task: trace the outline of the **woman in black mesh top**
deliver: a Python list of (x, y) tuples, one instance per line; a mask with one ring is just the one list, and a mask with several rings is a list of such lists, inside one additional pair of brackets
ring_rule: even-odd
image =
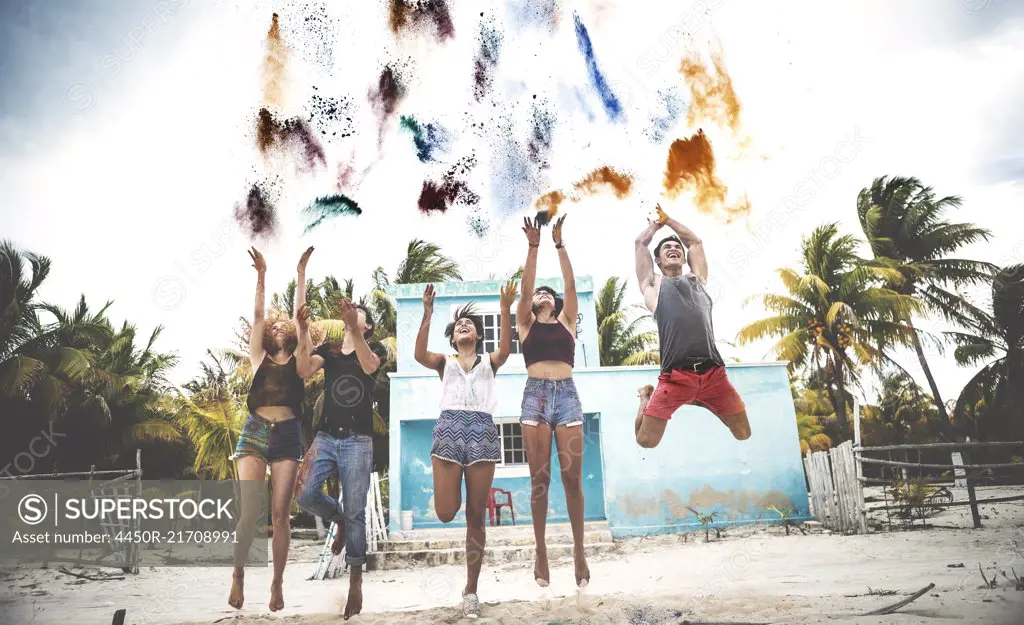
[[(295, 352), (298, 342), (294, 321), (278, 321), (268, 325), (264, 315), (266, 261), (256, 248), (248, 252), (258, 273), (254, 317), (250, 334), (250, 360), (255, 373), (247, 400), (249, 416), (244, 425), (233, 457), (237, 462), (237, 474), (242, 486), (242, 513), (238, 525), (233, 578), (228, 604), (239, 610), (243, 605), (244, 562), (253, 539), (263, 497), (266, 493), (264, 481), (269, 465), (272, 488), (273, 557), (274, 569), (269, 607), (273, 612), (284, 608), (282, 585), (284, 568), (290, 541), (290, 508), (296, 476), (303, 449), (299, 419), (304, 395), (304, 383), (298, 372)], [(302, 273), (312, 251), (310, 246), (299, 260), (299, 272)]]

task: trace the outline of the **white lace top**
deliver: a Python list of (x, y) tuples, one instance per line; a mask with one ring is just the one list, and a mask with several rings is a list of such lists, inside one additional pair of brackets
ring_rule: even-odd
[(493, 416), (498, 404), (495, 374), (492, 367), (489, 354), (484, 354), (468, 373), (463, 370), (456, 355), (446, 356), (440, 410), (457, 410), (482, 412)]

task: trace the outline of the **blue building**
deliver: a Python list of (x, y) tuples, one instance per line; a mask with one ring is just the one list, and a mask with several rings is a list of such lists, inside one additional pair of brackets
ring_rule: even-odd
[[(614, 538), (692, 530), (700, 524), (690, 508), (705, 513), (716, 512), (715, 521), (732, 524), (780, 519), (774, 507), (795, 520), (810, 520), (808, 501), (794, 410), (785, 363), (729, 364), (727, 373), (747, 405), (752, 437), (738, 442), (713, 414), (701, 408), (687, 405), (675, 413), (658, 448), (642, 449), (635, 441), (634, 422), (638, 406), (637, 390), (645, 384), (657, 384), (658, 366), (600, 367), (593, 284), (590, 277), (576, 278), (579, 306), (574, 376), (585, 413), (583, 471), (586, 520), (606, 520)], [(436, 373), (425, 369), (413, 359), (415, 339), (422, 317), (423, 284), (408, 284), (389, 287), (397, 306), (398, 362), (390, 382), (390, 531), (400, 530), (401, 511), (412, 511), (414, 528), (443, 526), (434, 514), (431, 457), (432, 430), (439, 411), (441, 383)], [(517, 525), (530, 523), (530, 479), (518, 417), (527, 374), (518, 343), (514, 340), (511, 356), (497, 374), (500, 401), (495, 420), (501, 434), (503, 462), (496, 467), (494, 487), (512, 492)], [(473, 300), (485, 323), (484, 352), (497, 349), (500, 313), (498, 280), (435, 284), (436, 294), (428, 349), (440, 353), (453, 353), (442, 333), (455, 309)], [(548, 520), (552, 522), (568, 521), (554, 444)], [(562, 279), (537, 280), (537, 286), (547, 285), (563, 293)], [(462, 512), (450, 525), (465, 525)]]

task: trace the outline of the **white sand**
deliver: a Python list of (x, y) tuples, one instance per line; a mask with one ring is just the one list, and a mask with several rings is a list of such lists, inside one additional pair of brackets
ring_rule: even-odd
[[(996, 589), (980, 588), (979, 562), (990, 577), (998, 571), (1024, 573), (1024, 506), (1024, 504), (986, 505), (983, 529), (943, 529), (850, 536), (820, 534), (783, 536), (781, 528), (730, 531), (721, 540), (681, 542), (676, 535), (624, 542), (619, 554), (591, 559), (592, 582), (583, 597), (576, 596), (571, 561), (552, 563), (552, 586), (543, 590), (533, 583), (530, 565), (485, 566), (478, 591), (484, 604), (479, 623), (653, 623), (713, 622), (732, 623), (947, 623), (1024, 624), (1024, 595), (1000, 575)], [(285, 581), (286, 609), (272, 616), (267, 608), (270, 568), (248, 572), (245, 609), (237, 612), (226, 605), (230, 569), (147, 569), (122, 581), (83, 581), (53, 571), (9, 570), (0, 581), (0, 623), (23, 624), (110, 623), (115, 608), (128, 608), (128, 623), (155, 625), (226, 622), (236, 625), (277, 622), (302, 625), (339, 622), (347, 589), (347, 577), (323, 582), (308, 581), (319, 544), (295, 541)], [(352, 623), (465, 623), (458, 609), (465, 572), (461, 566), (364, 573), (364, 610)], [(893, 603), (933, 582), (936, 588), (892, 616), (855, 616)], [(933, 523), (969, 527), (969, 508), (951, 508)], [(895, 595), (868, 595), (869, 591), (896, 591)]]

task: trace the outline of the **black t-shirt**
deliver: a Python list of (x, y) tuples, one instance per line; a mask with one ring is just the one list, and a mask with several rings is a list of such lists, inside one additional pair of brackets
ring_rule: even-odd
[[(337, 350), (333, 353), (328, 345), (324, 344), (315, 350), (314, 354), (321, 356), (324, 360), (323, 368), (325, 373), (323, 413), (319, 429), (329, 431), (339, 428), (347, 428), (358, 434), (373, 435), (373, 392), (375, 388), (375, 377), (364, 373), (359, 363), (356, 351), (346, 355)], [(384, 366), (387, 356), (385, 348), (378, 343), (370, 345), (370, 350), (380, 358), (380, 366)]]

